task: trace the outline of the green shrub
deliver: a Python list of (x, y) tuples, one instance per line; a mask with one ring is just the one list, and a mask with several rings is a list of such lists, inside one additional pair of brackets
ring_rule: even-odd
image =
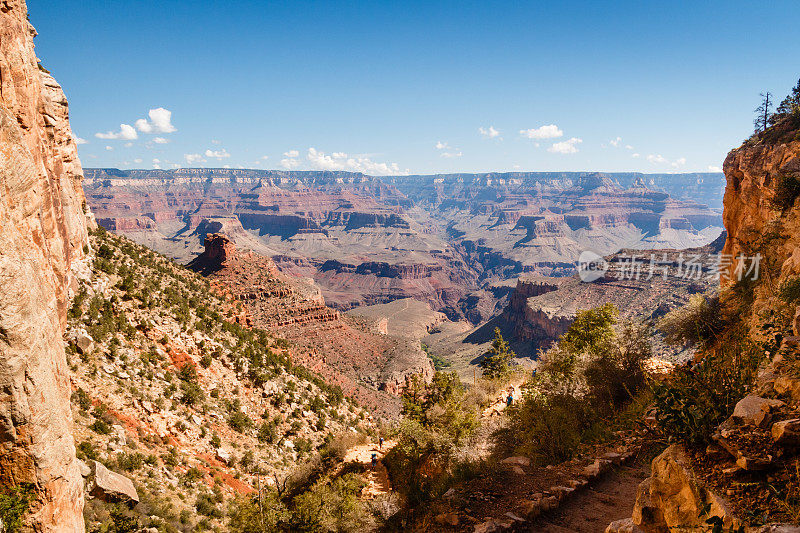
[(523, 454), (539, 465), (554, 464), (571, 459), (581, 442), (582, 434), (591, 428), (592, 423), (595, 419), (588, 402), (568, 394), (556, 394), (551, 396), (537, 395), (528, 395), (517, 406), (513, 407), (508, 425), (495, 433), (496, 454)]
[(112, 430), (110, 425), (104, 420), (100, 418), (98, 418), (88, 427), (99, 434), (106, 435), (110, 434)]
[(340, 532), (344, 533), (370, 530), (371, 520), (368, 512), (363, 502), (358, 498), (364, 483), (360, 476), (353, 474), (345, 474), (329, 483), (319, 482), (308, 491), (294, 498), (293, 502), (294, 506), (292, 524), (292, 531), (325, 532)]
[(0, 490), (0, 521), (4, 527), (4, 531), (10, 533), (15, 533), (21, 530), (22, 526), (22, 519), (34, 498), (34, 491), (32, 485), (23, 484)]
[(664, 334), (666, 342), (673, 345), (682, 345), (689, 344), (702, 347), (715, 340), (725, 328), (725, 323), (720, 298), (716, 295), (704, 295), (698, 294), (692, 296), (688, 304), (672, 311), (665, 316), (659, 324), (659, 328)]
[(479, 364), (483, 371), (483, 376), (489, 379), (501, 378), (509, 374), (511, 368), (511, 364), (515, 356), (514, 352), (510, 349), (509, 344), (503, 337), (499, 328), (495, 328), (494, 333), (495, 336), (489, 349)]
[(235, 411), (228, 419), (229, 426), (236, 431), (241, 433), (248, 429), (253, 428), (253, 422), (247, 415), (240, 411)]
[(773, 196), (770, 202), (773, 208), (783, 211), (792, 207), (800, 194), (800, 178), (796, 175), (782, 174), (775, 177), (774, 192)]
[(241, 496), (232, 501), (228, 509), (228, 530), (232, 533), (273, 533), (277, 531), (287, 530), (290, 514), (284, 503), (280, 499), (277, 493), (268, 491), (260, 496)]
[(136, 452), (132, 453), (127, 453), (123, 452), (118, 455), (116, 459), (117, 468), (127, 471), (135, 471), (141, 468), (143, 465), (145, 457), (140, 453)]
[(681, 367), (675, 370), (670, 379), (654, 385), (654, 395), (659, 425), (670, 439), (692, 445), (703, 445), (711, 442), (711, 436), (716, 427), (732, 413), (735, 405), (747, 392), (753, 383), (757, 367), (764, 350), (745, 340), (742, 334), (733, 335), (720, 347), (707, 353), (702, 361), (694, 365)]
[(787, 303), (792, 304), (800, 300), (800, 276), (785, 280), (779, 289), (779, 297)]

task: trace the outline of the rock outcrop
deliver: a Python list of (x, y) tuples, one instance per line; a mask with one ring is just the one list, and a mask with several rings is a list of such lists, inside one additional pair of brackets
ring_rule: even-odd
[(75, 279), (74, 269), (79, 269), (88, 241), (81, 180), (82, 172), (69, 124), (67, 102), (59, 85), (39, 63), (32, 44), (36, 32), (27, 19), (27, 8), (23, 0), (5, 0), (0, 7), (0, 482), (6, 485), (31, 483), (38, 496), (25, 520), (36, 531), (83, 531), (83, 483), (75, 456), (69, 399), (70, 387), (62, 337), (66, 321), (69, 290)]
[(243, 303), (246, 312), (242, 323), (271, 331), (307, 349), (297, 354), (299, 361), (308, 368), (341, 387), (365, 405), (389, 412), (396, 412), (398, 406), (395, 398), (412, 374), (421, 374), (427, 379), (433, 375), (433, 367), (418, 341), (383, 334), (365, 320), (343, 315), (326, 305), (322, 293), (312, 279), (295, 277), (282, 273), (271, 259), (250, 251), (238, 251), (232, 239), (222, 234), (210, 234), (205, 238), (205, 251), (189, 264), (189, 268), (207, 276), (222, 290)]

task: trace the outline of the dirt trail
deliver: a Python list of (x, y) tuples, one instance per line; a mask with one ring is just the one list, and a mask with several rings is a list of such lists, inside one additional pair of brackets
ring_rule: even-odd
[(501, 415), (507, 406), (507, 398), (510, 390), (512, 393), (514, 403), (515, 402), (520, 400), (521, 396), (521, 386), (524, 382), (524, 378), (516, 378), (509, 383), (509, 385), (497, 392), (496, 399), (487, 407), (482, 411), (481, 416), (482, 419), (486, 419), (494, 416)]
[(596, 533), (604, 531), (607, 525), (613, 521), (631, 516), (638, 484), (649, 475), (649, 465), (645, 463), (621, 467), (607, 474), (594, 485), (576, 493), (554, 511), (543, 516), (531, 523), (516, 530), (537, 533)]
[[(369, 443), (353, 447), (346, 452), (343, 463), (359, 463), (365, 466), (366, 472), (365, 477), (368, 484), (362, 489), (361, 498), (369, 500), (374, 499), (381, 495), (386, 494), (392, 491), (391, 484), (387, 470), (382, 460), (385, 454), (396, 445), (396, 441), (391, 440), (383, 443), (382, 450), (378, 443)], [(374, 466), (372, 463), (372, 457), (375, 453), (377, 461)]]

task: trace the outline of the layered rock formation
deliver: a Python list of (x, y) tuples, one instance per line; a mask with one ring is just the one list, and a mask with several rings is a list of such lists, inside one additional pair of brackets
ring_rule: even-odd
[(607, 255), (623, 247), (654, 248), (684, 248), (705, 245), (719, 234), (720, 212), (697, 202), (697, 198), (718, 204), (722, 189), (721, 175), (652, 175), (581, 173), (527, 173), (376, 178), (347, 172), (294, 172), (220, 169), (140, 170), (90, 169), (85, 185), (89, 201), (102, 225), (184, 262), (200, 252), (206, 232), (224, 231), (240, 246), (271, 257), (282, 270), (316, 279), (329, 305), (342, 310), (410, 297), (423, 301), (454, 319), (467, 318), (475, 325), (491, 317), (498, 300), (490, 286), (526, 273), (557, 276), (571, 275), (578, 255), (588, 248)]
[[(720, 250), (725, 238), (720, 238), (706, 247), (681, 251), (671, 250), (624, 250), (605, 258), (607, 268), (599, 279), (586, 283), (577, 275), (559, 278), (535, 276), (521, 276), (502, 315), (510, 331), (512, 339), (518, 342), (520, 355), (534, 356), (538, 349), (548, 347), (567, 331), (577, 311), (612, 302), (620, 309), (623, 317), (651, 321), (688, 302), (691, 295), (709, 291), (718, 284), (717, 272)], [(672, 352), (664, 346), (659, 346), (663, 352)]]
[(37, 531), (83, 531), (83, 487), (75, 456), (69, 400), (70, 387), (62, 338), (68, 302), (68, 291), (75, 279), (74, 269), (79, 268), (88, 242), (81, 177), (82, 173), (68, 119), (67, 102), (59, 85), (40, 65), (34, 52), (33, 37), (37, 34), (27, 19), (27, 8), (23, 0), (7, 0), (0, 7), (0, 380), (0, 482), (6, 485), (32, 483), (37, 497), (25, 522)]
[(189, 268), (207, 275), (222, 289), (243, 303), (247, 311), (246, 323), (272, 332), (305, 348), (295, 355), (303, 365), (326, 378), (329, 382), (338, 384), (364, 404), (382, 411), (396, 413), (398, 406), (395, 397), (412, 374), (422, 374), (426, 379), (432, 375), (433, 370), (430, 362), (418, 343), (409, 339), (385, 335), (378, 329), (353, 318), (342, 316), (338, 311), (326, 306), (323, 295), (312, 279), (295, 278), (280, 272), (271, 259), (248, 251), (238, 252), (232, 240), (223, 234), (209, 234), (205, 240), (205, 251), (189, 264)]

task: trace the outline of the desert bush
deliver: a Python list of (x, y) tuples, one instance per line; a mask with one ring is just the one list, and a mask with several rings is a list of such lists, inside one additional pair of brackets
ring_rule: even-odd
[(720, 297), (716, 295), (706, 295), (698, 294), (690, 297), (689, 303), (668, 313), (659, 324), (659, 329), (664, 333), (665, 339), (670, 345), (682, 345), (689, 344), (701, 347), (715, 340), (725, 328), (725, 324)]
[(241, 496), (232, 501), (228, 509), (228, 530), (232, 533), (271, 533), (287, 529), (290, 516), (288, 509), (275, 492), (267, 492), (260, 496)]
[(764, 351), (740, 334), (732, 335), (724, 344), (706, 353), (704, 359), (698, 363), (677, 368), (669, 380), (654, 384), (654, 396), (659, 425), (670, 439), (692, 445), (710, 444), (713, 430), (731, 414), (735, 405), (747, 392), (754, 380), (757, 367)]
[(427, 429), (416, 420), (403, 420), (400, 425), (397, 445), (384, 456), (384, 462), (389, 470), (395, 489), (405, 496), (410, 508), (415, 508), (420, 504), (442, 494), (449, 487), (450, 475), (448, 470), (451, 464), (454, 445), (452, 439), (438, 432)]
[(587, 401), (568, 394), (540, 395), (530, 394), (514, 408), (508, 425), (495, 433), (495, 453), (503, 455), (512, 454), (523, 454), (539, 465), (552, 464), (570, 459), (580, 445), (582, 434), (590, 428), (595, 418)]
[(240, 433), (241, 433), (253, 427), (253, 422), (246, 414), (239, 410), (237, 410), (231, 414), (228, 420), (228, 423), (231, 428)]
[(780, 287), (778, 295), (784, 301), (789, 304), (794, 304), (800, 300), (800, 276), (785, 280)]
[(771, 206), (775, 209), (783, 211), (792, 208), (796, 200), (800, 194), (800, 177), (794, 174), (781, 174), (775, 177), (773, 196), (770, 201)]
[(0, 520), (5, 532), (14, 533), (21, 531), (22, 525), (22, 519), (34, 498), (35, 494), (32, 485), (23, 484), (8, 488), (5, 488), (0, 491)]
[(369, 530), (372, 521), (369, 513), (364, 503), (358, 498), (364, 483), (361, 477), (355, 474), (345, 474), (329, 483), (319, 482), (308, 491), (296, 497), (293, 501), (294, 507), (293, 511), (292, 526), (293, 531), (321, 533), (336, 532), (342, 533)]
[(465, 404), (466, 390), (455, 372), (436, 372), (430, 384), (425, 383), (419, 375), (414, 375), (402, 394), (403, 407), (402, 412), (406, 418), (418, 422), (428, 429), (445, 433), (457, 443), (472, 433), (477, 426), (475, 409)]

